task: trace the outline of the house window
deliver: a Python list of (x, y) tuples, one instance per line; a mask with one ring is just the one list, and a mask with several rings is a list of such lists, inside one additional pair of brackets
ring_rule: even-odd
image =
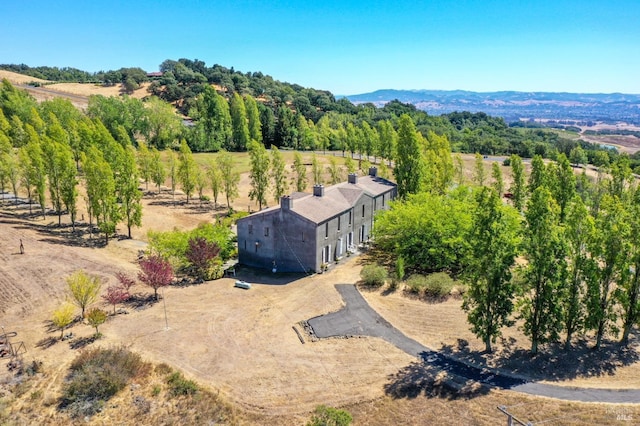
[(384, 208), (385, 204), (385, 194), (383, 194), (382, 197), (382, 205)]
[(264, 230), (264, 236), (267, 237), (269, 236), (269, 227), (265, 227)]
[(328, 221), (325, 225), (325, 238), (328, 238), (329, 232), (329, 225)]
[(352, 218), (353, 212), (351, 209), (349, 212), (349, 217), (348, 222), (350, 226), (352, 223)]
[(363, 205), (362, 208), (362, 216), (364, 219), (365, 215), (365, 205)]
[(253, 233), (253, 226), (254, 225), (250, 224), (248, 226), (248, 233), (251, 234)]
[(374, 204), (373, 211), (375, 212), (377, 209), (377, 198), (374, 198)]
[(247, 248), (247, 243), (245, 239), (244, 241), (244, 248), (245, 252)]
[(303, 243), (305, 241), (304, 232), (301, 233), (301, 239)]
[(337, 228), (338, 232), (341, 228), (341, 216), (338, 216), (338, 221)]

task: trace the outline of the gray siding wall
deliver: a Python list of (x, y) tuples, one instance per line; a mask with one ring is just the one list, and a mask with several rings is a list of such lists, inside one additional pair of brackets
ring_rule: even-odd
[(315, 269), (315, 225), (295, 214), (281, 210), (276, 210), (268, 213), (252, 215), (237, 221), (239, 263), (258, 268), (271, 269), (275, 265), (280, 272), (301, 272)]

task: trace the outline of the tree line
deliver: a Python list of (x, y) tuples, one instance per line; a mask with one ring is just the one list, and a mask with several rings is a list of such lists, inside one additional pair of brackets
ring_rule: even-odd
[[(398, 156), (397, 174), (401, 199), (393, 203), (390, 210), (377, 216), (373, 232), (376, 247), (387, 253), (411, 273), (446, 271), (468, 283), (463, 306), (473, 333), (484, 342), (487, 351), (491, 351), (502, 329), (518, 321), (524, 333), (531, 341), (531, 353), (537, 353), (542, 345), (563, 342), (567, 349), (579, 338), (591, 340), (595, 348), (600, 348), (606, 337), (617, 337), (626, 344), (632, 331), (640, 322), (640, 191), (632, 174), (628, 156), (621, 156), (608, 167), (602, 167), (595, 178), (588, 177), (585, 170), (576, 176), (569, 160), (561, 153), (556, 161), (545, 163), (540, 156), (534, 156), (528, 178), (521, 158), (514, 154), (510, 159), (512, 182), (508, 189), (511, 199), (507, 204), (501, 197), (506, 190), (499, 164), (493, 163), (490, 180), (486, 175), (482, 156), (477, 154), (472, 183), (454, 171), (444, 188), (428, 178), (426, 159), (431, 148), (414, 128), (406, 132), (416, 141), (412, 157), (417, 163), (406, 167)], [(402, 167), (412, 170), (422, 170), (415, 182), (402, 186)]]
[[(365, 122), (368, 127), (378, 129), (381, 121), (390, 121), (397, 130), (399, 116), (409, 114), (424, 137), (433, 132), (449, 139), (453, 151), (471, 153), (478, 152), (484, 155), (507, 155), (516, 154), (523, 158), (530, 158), (537, 154), (554, 160), (562, 152), (568, 157), (573, 149), (580, 146), (585, 152), (587, 162), (595, 164), (605, 155), (613, 162), (619, 153), (613, 150), (583, 141), (562, 137), (559, 133), (543, 129), (513, 128), (502, 119), (482, 113), (455, 112), (438, 116), (431, 116), (412, 105), (393, 100), (380, 109), (371, 104), (354, 105), (345, 98), (338, 99), (330, 92), (278, 81), (260, 72), (242, 72), (216, 64), (208, 67), (203, 61), (182, 58), (178, 60), (165, 60), (159, 68), (163, 76), (150, 78), (143, 70), (136, 68), (121, 68), (120, 70), (86, 74), (105, 84), (124, 83), (128, 91), (137, 88), (141, 82), (152, 80), (149, 90), (152, 95), (176, 108), (178, 112), (193, 119), (194, 126), (183, 129), (176, 120), (170, 120), (170, 129), (161, 129), (162, 120), (156, 120), (154, 141), (148, 141), (161, 149), (167, 147), (172, 135), (177, 132), (181, 135), (173, 141), (185, 138), (192, 152), (213, 152), (223, 149), (230, 151), (243, 151), (247, 149), (245, 129), (240, 128), (242, 109), (250, 122), (251, 137), (268, 147), (274, 145), (280, 148), (348, 150), (349, 146), (344, 136), (349, 124), (366, 133)], [(32, 75), (43, 73), (43, 77), (57, 77), (55, 67), (43, 67), (31, 68), (24, 65), (5, 65), (7, 69)], [(150, 132), (149, 124), (144, 121), (124, 126), (131, 133), (137, 131)], [(134, 116), (140, 108), (129, 100), (127, 114)], [(227, 101), (225, 105), (214, 93)], [(244, 109), (240, 104), (239, 99), (244, 100)], [(70, 72), (68, 79), (77, 73)], [(161, 102), (154, 103), (160, 108)]]

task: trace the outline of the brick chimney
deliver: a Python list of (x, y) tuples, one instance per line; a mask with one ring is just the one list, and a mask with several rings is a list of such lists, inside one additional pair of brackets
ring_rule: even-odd
[(281, 197), (281, 209), (286, 210), (291, 210), (293, 205), (293, 200), (289, 195), (285, 195)]
[(377, 175), (377, 167), (373, 166), (372, 165), (369, 169), (369, 175), (373, 177), (376, 177)]
[(314, 185), (313, 190), (313, 195), (318, 197), (322, 197), (324, 194), (324, 186), (320, 184), (316, 185)]
[(348, 183), (353, 184), (357, 184), (357, 174), (353, 173), (350, 173), (348, 176)]

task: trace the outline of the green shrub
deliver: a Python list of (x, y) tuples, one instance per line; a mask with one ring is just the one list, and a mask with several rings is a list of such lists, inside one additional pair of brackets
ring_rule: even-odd
[(446, 273), (440, 272), (425, 276), (416, 274), (411, 276), (406, 282), (410, 292), (430, 298), (444, 298), (450, 294), (456, 282)]
[(411, 276), (406, 280), (406, 284), (409, 292), (416, 294), (421, 294), (426, 285), (426, 277), (423, 275), (416, 274)]
[(161, 392), (161, 387), (158, 385), (154, 385), (152, 389), (152, 396), (158, 396)]
[(194, 381), (186, 379), (180, 372), (173, 372), (167, 379), (167, 383), (169, 386), (170, 393), (174, 396), (189, 395), (195, 394), (198, 390), (198, 386)]
[(374, 287), (378, 287), (383, 286), (387, 278), (387, 272), (385, 268), (379, 265), (374, 264), (370, 264), (364, 266), (361, 271), (360, 274), (364, 284), (370, 286)]
[(347, 426), (352, 423), (353, 419), (350, 413), (345, 410), (337, 409), (332, 407), (328, 407), (324, 405), (320, 405), (315, 408), (312, 418), (307, 424), (307, 426)]
[(142, 361), (141, 357), (125, 348), (124, 347), (106, 349), (100, 348), (83, 351), (72, 363), (70, 367), (71, 372), (69, 380), (63, 387), (61, 402), (61, 406), (67, 408), (71, 415), (93, 415), (101, 406), (101, 402), (109, 399), (126, 386), (131, 379), (144, 376), (149, 372), (149, 365)]
[(455, 284), (455, 282), (448, 274), (443, 272), (427, 275), (427, 285), (425, 288), (425, 296), (429, 297), (440, 298), (448, 296), (453, 288)]
[(219, 255), (222, 262), (226, 261), (235, 253), (234, 236), (228, 224), (202, 224), (190, 231), (181, 231), (176, 229), (166, 232), (159, 232), (149, 231), (148, 235), (150, 250), (153, 254), (158, 254), (164, 258), (168, 259), (176, 269), (181, 269), (188, 266), (188, 262), (186, 257), (186, 253), (189, 247), (189, 240), (199, 237), (201, 237), (210, 242), (216, 243), (221, 250)]

